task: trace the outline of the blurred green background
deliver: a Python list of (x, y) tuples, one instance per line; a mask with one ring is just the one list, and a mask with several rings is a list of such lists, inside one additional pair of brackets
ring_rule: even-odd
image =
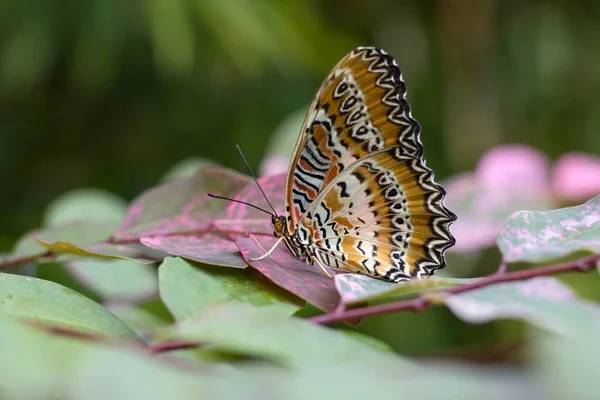
[(483, 152), (500, 143), (522, 142), (540, 149), (552, 158), (571, 150), (600, 153), (600, 2), (456, 0), (434, 1), (354, 0), (86, 0), (1, 0), (0, 13), (0, 251), (8, 251), (18, 236), (40, 225), (44, 206), (61, 193), (77, 187), (100, 187), (130, 199), (159, 180), (167, 169), (186, 157), (204, 157), (243, 171), (233, 145), (239, 142), (251, 164), (257, 168), (264, 155), (268, 139), (287, 116), (307, 107), (320, 83), (336, 61), (357, 45), (372, 45), (384, 48), (398, 60), (406, 79), (413, 114), (422, 125), (426, 159), (440, 179), (472, 168)]

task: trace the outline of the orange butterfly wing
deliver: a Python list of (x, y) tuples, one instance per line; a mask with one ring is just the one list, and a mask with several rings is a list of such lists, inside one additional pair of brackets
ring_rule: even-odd
[(287, 234), (294, 235), (300, 230), (303, 236), (309, 236), (314, 255), (323, 265), (394, 281), (428, 276), (445, 265), (444, 253), (455, 241), (448, 228), (457, 217), (443, 205), (444, 189), (434, 182), (432, 171), (424, 164), (422, 145), (419, 138), (420, 126), (412, 117), (405, 97), (406, 88), (395, 60), (380, 49), (356, 48), (339, 62), (324, 81), (307, 113), (289, 168), (286, 189)]

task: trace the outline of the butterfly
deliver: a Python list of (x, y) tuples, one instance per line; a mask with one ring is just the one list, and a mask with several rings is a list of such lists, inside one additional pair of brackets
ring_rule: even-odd
[(286, 183), (285, 215), (272, 215), (273, 233), (278, 239), (271, 249), (256, 260), (268, 257), (283, 240), (294, 256), (312, 265), (317, 264), (329, 276), (328, 268), (365, 275), (392, 282), (399, 282), (431, 276), (435, 271), (445, 266), (445, 251), (456, 242), (449, 229), (456, 216), (443, 205), (445, 191), (434, 179), (433, 172), (426, 165), (420, 140), (420, 126), (412, 116), (406, 97), (406, 87), (396, 61), (384, 51), (373, 47), (358, 47), (341, 59), (323, 82), (307, 112), (289, 166)]

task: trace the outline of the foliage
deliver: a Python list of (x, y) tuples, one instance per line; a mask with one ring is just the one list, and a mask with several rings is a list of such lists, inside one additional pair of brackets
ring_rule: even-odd
[[(83, 2), (2, 0), (0, 8), (0, 221), (0, 330), (0, 398), (14, 399), (198, 399), (361, 399), (369, 398), (466, 399), (597, 398), (600, 315), (600, 204), (599, 70), (600, 8), (595, 2), (492, 2), (204, 0), (90, 1)], [(283, 212), (284, 174), (308, 103), (331, 66), (352, 47), (375, 44), (395, 56), (402, 69), (414, 115), (421, 124), (426, 160), (448, 192), (447, 204), (459, 217), (452, 229), (458, 244), (448, 252), (449, 265), (430, 279), (397, 285), (350, 273), (326, 277), (319, 268), (294, 259), (283, 245), (262, 261), (254, 261), (275, 243), (269, 216), (243, 205), (207, 198), (207, 191), (268, 207), (251, 178), (236, 171), (245, 168), (233, 149), (239, 143), (278, 212)]]
[[(438, 277), (398, 285), (356, 274), (337, 274), (331, 280), (318, 268), (296, 260), (282, 245), (264, 260), (254, 260), (274, 244), (269, 217), (252, 208), (207, 197), (208, 190), (266, 206), (257, 186), (248, 178), (226, 169), (207, 165), (193, 169), (144, 192), (123, 211), (113, 197), (102, 192), (68, 193), (48, 208), (47, 226), (28, 234), (0, 262), (0, 268), (13, 268), (12, 273), (0, 273), (0, 342), (5, 346), (0, 364), (0, 393), (23, 397), (43, 393), (66, 398), (99, 398), (109, 395), (97, 382), (110, 381), (110, 395), (119, 398), (159, 398), (165, 393), (175, 393), (186, 399), (210, 392), (212, 398), (232, 399), (239, 394), (288, 398), (328, 398), (344, 392), (351, 399), (385, 385), (388, 399), (401, 393), (422, 398), (442, 398), (450, 389), (456, 398), (515, 396), (522, 399), (546, 385), (553, 369), (540, 361), (555, 357), (553, 363), (562, 363), (561, 348), (599, 331), (600, 305), (584, 298), (551, 274), (593, 270), (600, 259), (598, 250), (600, 195), (581, 205), (545, 212), (517, 212), (509, 219), (497, 240), (506, 262), (556, 262), (576, 254), (561, 264), (531, 267), (474, 278)], [(421, 361), (425, 354), (402, 355), (400, 342), (419, 334), (419, 324), (401, 325), (395, 323), (372, 330), (372, 321), (385, 314), (431, 309), (426, 315), (442, 324), (435, 311), (442, 306), (456, 316), (450, 324), (489, 324), (494, 321), (499, 330), (493, 343), (476, 346), (460, 358), (492, 346), (503, 346), (504, 336), (520, 341), (524, 354), (503, 350), (501, 357), (515, 357), (538, 373), (535, 380), (524, 380), (520, 374), (502, 377), (493, 366), (477, 369), (479, 379), (473, 384), (471, 367), (448, 356), (444, 363)], [(51, 281), (23, 275), (32, 263), (41, 271), (51, 266), (58, 261), (74, 280), (73, 289)], [(280, 174), (259, 179), (276, 209), (282, 210), (284, 176)], [(78, 371), (76, 380), (41, 361), (55, 353), (63, 370)], [(506, 330), (506, 320), (521, 320), (536, 330)], [(576, 385), (566, 381), (568, 395), (577, 397)], [(93, 206), (98, 211), (88, 217), (80, 212)], [(461, 349), (460, 343), (447, 343), (446, 348)], [(6, 344), (15, 340), (22, 344), (13, 348)], [(74, 291), (89, 293), (97, 302)], [(536, 352), (544, 350), (546, 356), (539, 358)]]

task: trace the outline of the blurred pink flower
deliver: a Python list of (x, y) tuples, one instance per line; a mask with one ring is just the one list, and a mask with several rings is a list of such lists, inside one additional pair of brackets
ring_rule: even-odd
[(459, 252), (479, 250), (493, 245), (506, 220), (513, 212), (521, 209), (540, 210), (550, 209), (554, 204), (551, 197), (549, 176), (550, 164), (548, 160), (541, 152), (523, 145), (503, 145), (492, 149), (482, 156), (474, 172), (461, 174), (446, 180), (443, 184), (448, 194), (446, 202), (449, 208), (457, 214), (458, 220), (452, 225), (452, 231), (457, 241), (452, 250)]
[(275, 175), (287, 172), (288, 169), (289, 159), (283, 155), (276, 153), (268, 154), (266, 158), (262, 161), (259, 167), (259, 172), (260, 176), (264, 176)]
[(584, 201), (600, 193), (600, 158), (583, 153), (573, 152), (566, 154), (559, 158), (554, 167), (552, 178), (552, 187), (555, 195), (564, 200), (570, 202), (577, 202)]

